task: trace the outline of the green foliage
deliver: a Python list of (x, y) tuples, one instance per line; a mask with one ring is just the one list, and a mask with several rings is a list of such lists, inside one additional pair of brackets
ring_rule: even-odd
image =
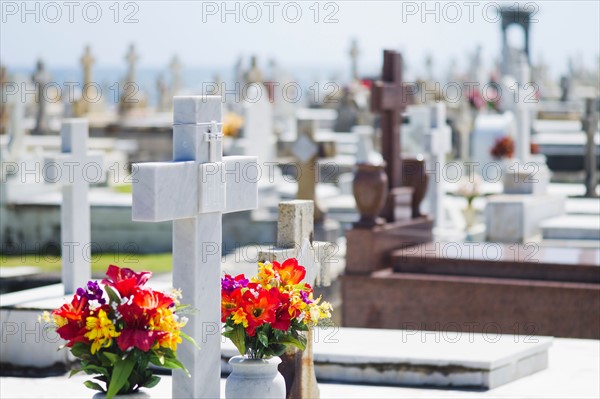
[[(165, 273), (172, 272), (172, 253), (156, 254), (140, 254), (118, 253), (92, 253), (91, 260), (92, 272), (95, 274), (104, 274), (107, 264), (119, 264), (137, 271), (150, 271), (154, 273)], [(14, 256), (10, 256), (2, 254), (0, 257), (0, 266), (5, 267), (13, 267), (25, 265), (35, 266), (40, 268), (42, 272), (59, 272), (61, 269), (61, 259), (60, 255), (41, 254), (26, 254)]]
[(231, 340), (242, 355), (246, 354), (251, 358), (265, 358), (282, 355), (285, 351), (287, 346), (292, 345), (303, 351), (306, 347), (306, 337), (298, 331), (308, 330), (305, 326), (298, 322), (298, 326), (294, 325), (287, 331), (276, 330), (267, 324), (263, 325), (256, 329), (256, 334), (249, 337), (241, 324), (234, 324), (228, 319), (224, 330), (223, 335)]

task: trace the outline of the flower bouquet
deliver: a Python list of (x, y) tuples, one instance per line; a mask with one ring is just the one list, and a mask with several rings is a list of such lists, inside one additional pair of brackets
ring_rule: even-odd
[[(187, 320), (177, 314), (187, 306), (179, 304), (180, 293), (167, 294), (143, 286), (151, 276), (150, 272), (135, 272), (131, 269), (110, 265), (106, 273), (107, 278), (102, 281), (102, 285), (90, 280), (85, 288), (79, 288), (70, 303), (65, 304), (60, 308), (44, 315), (45, 320), (55, 323), (56, 331), (61, 338), (67, 341), (66, 345), (75, 357), (81, 359), (81, 370), (72, 370), (71, 375), (83, 370), (86, 374), (95, 374), (94, 381), (90, 380), (83, 382), (88, 388), (105, 392), (108, 399), (118, 394), (126, 394), (135, 392), (142, 387), (152, 388), (161, 380), (149, 368), (149, 363), (166, 368), (188, 370), (177, 358), (176, 351), (183, 337), (195, 344), (193, 340), (181, 331)], [(105, 383), (105, 389), (98, 382)]]
[(497, 139), (493, 147), (491, 148), (490, 153), (493, 157), (497, 159), (512, 158), (514, 154), (515, 148), (515, 144), (513, 138), (510, 136), (504, 136)]
[(222, 320), (225, 324), (223, 335), (231, 340), (241, 354), (253, 359), (259, 359), (282, 355), (288, 345), (293, 345), (304, 351), (306, 339), (299, 331), (307, 331), (309, 327), (315, 326), (322, 319), (330, 318), (331, 304), (313, 298), (313, 290), (310, 284), (302, 282), (306, 273), (305, 268), (292, 258), (281, 263), (259, 263), (258, 275), (249, 280), (242, 274), (235, 277), (226, 274), (222, 279)]
[(285, 380), (276, 367), (282, 361), (278, 356), (285, 352), (287, 346), (292, 345), (302, 350), (306, 348), (307, 339), (303, 332), (316, 325), (322, 319), (330, 318), (331, 304), (313, 298), (313, 288), (308, 284), (302, 282), (307, 271), (294, 259), (289, 259), (281, 263), (259, 263), (258, 275), (249, 280), (243, 275), (233, 276), (225, 275), (222, 279), (222, 320), (225, 324), (223, 334), (233, 342), (241, 356), (235, 356), (228, 361), (233, 370), (227, 379), (225, 393), (226, 398), (286, 398)]

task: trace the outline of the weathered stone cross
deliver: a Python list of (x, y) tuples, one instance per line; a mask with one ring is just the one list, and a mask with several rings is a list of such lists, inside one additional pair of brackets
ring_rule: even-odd
[(316, 188), (319, 178), (317, 171), (319, 167), (318, 160), (324, 158), (335, 156), (335, 142), (332, 140), (322, 140), (316, 137), (318, 121), (310, 116), (305, 116), (299, 113), (297, 124), (297, 138), (291, 148), (293, 155), (299, 160), (297, 199), (311, 200), (314, 201), (314, 220), (321, 223), (325, 218), (325, 213), (319, 204), (316, 193)]
[(102, 181), (104, 177), (102, 154), (87, 153), (88, 129), (87, 119), (66, 119), (62, 121), (61, 134), (61, 154), (45, 160), (42, 172), (44, 179), (47, 183), (57, 183), (62, 184), (61, 227), (62, 279), (65, 294), (73, 294), (78, 288), (86, 285), (91, 278), (91, 246), (89, 188), (89, 183), (94, 183)]
[[(282, 262), (286, 259), (294, 257), (307, 269), (305, 281), (314, 286), (316, 284), (326, 286), (330, 285), (329, 255), (335, 251), (334, 243), (313, 241), (314, 221), (313, 217), (314, 207), (313, 201), (305, 200), (295, 200), (279, 203), (279, 209), (277, 239), (277, 247), (271, 250), (260, 251), (258, 257), (259, 262), (270, 261)], [(283, 356), (282, 373), (286, 379), (288, 398), (319, 398), (319, 392), (314, 369), (313, 358), (313, 338), (312, 329), (306, 333), (307, 346), (303, 353), (293, 347)]]
[(371, 112), (381, 113), (382, 149), (382, 154), (386, 164), (390, 200), (388, 200), (382, 214), (388, 221), (394, 221), (395, 194), (394, 189), (401, 186), (401, 151), (400, 134), (401, 112), (410, 101), (410, 91), (402, 85), (402, 58), (400, 54), (391, 50), (385, 50), (382, 74), (382, 80), (374, 83), (371, 92)]
[(191, 380), (182, 372), (173, 372), (173, 398), (218, 398), (220, 394), (221, 295), (220, 286), (221, 269), (222, 213), (256, 209), (258, 196), (257, 183), (259, 175), (257, 158), (250, 156), (222, 157), (222, 136), (217, 126), (221, 125), (222, 105), (220, 96), (182, 96), (174, 98), (173, 154), (174, 162), (158, 162), (135, 164), (133, 171), (133, 220), (149, 222), (173, 221), (173, 286), (183, 290), (183, 303), (189, 304), (198, 312), (192, 316), (184, 330), (201, 346), (201, 350), (180, 350), (180, 359), (191, 373)]

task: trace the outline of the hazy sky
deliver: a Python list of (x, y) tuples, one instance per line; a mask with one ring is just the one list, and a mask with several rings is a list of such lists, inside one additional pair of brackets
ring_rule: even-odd
[[(377, 72), (381, 66), (381, 52), (385, 47), (402, 50), (412, 71), (423, 68), (426, 55), (432, 53), (436, 73), (443, 78), (452, 58), (456, 59), (460, 68), (467, 67), (469, 54), (481, 43), (487, 66), (500, 54), (500, 25), (496, 13), (498, 3), (470, 1), (447, 2), (367, 1), (298, 1), (292, 4), (281, 1), (252, 2), (150, 1), (121, 2), (107, 1), (69, 3), (60, 1), (53, 3), (29, 1), (27, 7), (32, 13), (24, 13), (22, 2), (2, 0), (1, 63), (12, 67), (32, 67), (38, 56), (45, 60), (49, 68), (77, 66), (85, 44), (90, 43), (98, 66), (124, 66), (124, 56), (130, 43), (136, 43), (142, 67), (165, 67), (174, 53), (178, 54), (183, 64), (189, 67), (231, 67), (239, 55), (257, 54), (263, 63), (274, 57), (285, 67), (290, 69), (306, 67), (347, 68), (350, 38), (357, 38), (361, 49), (360, 68), (363, 72)], [(555, 76), (565, 71), (569, 56), (580, 56), (587, 67), (596, 66), (600, 50), (599, 1), (553, 1), (521, 2), (535, 12), (531, 30), (531, 47), (534, 64), (542, 56)], [(233, 11), (229, 14), (223, 13), (225, 7)], [(433, 12), (424, 14), (425, 7)], [(124, 23), (127, 16), (132, 23)]]

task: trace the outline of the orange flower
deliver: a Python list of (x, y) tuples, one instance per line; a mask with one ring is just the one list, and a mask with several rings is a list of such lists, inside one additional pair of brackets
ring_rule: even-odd
[(68, 341), (67, 346), (70, 347), (76, 342), (88, 342), (87, 338), (85, 338), (86, 328), (86, 319), (89, 315), (90, 311), (87, 298), (74, 295), (71, 303), (62, 305), (59, 309), (52, 312), (54, 322), (60, 327), (56, 331), (62, 339)]
[(286, 285), (295, 285), (300, 283), (304, 278), (306, 274), (306, 270), (303, 266), (299, 265), (297, 259), (291, 258), (284, 261), (282, 265), (277, 262), (273, 262), (273, 269), (278, 272), (282, 282)]

